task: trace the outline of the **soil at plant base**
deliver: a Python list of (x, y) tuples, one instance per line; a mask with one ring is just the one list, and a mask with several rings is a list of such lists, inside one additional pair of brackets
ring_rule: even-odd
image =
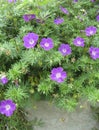
[[(98, 130), (99, 130), (99, 125), (96, 121), (93, 116), (93, 114), (87, 102), (85, 102), (81, 103), (74, 112), (68, 112), (64, 110), (61, 110), (51, 103), (47, 101), (39, 101), (35, 102), (30, 100), (27, 104), (26, 111), (28, 111), (29, 115), (28, 114), (28, 119), (31, 120), (35, 118), (36, 116), (38, 120), (39, 119), (43, 119), (41, 120), (45, 123), (44, 124), (42, 127), (38, 126), (34, 126), (36, 127), (32, 130), (91, 130), (95, 127)], [(95, 129), (93, 129), (93, 130), (97, 130)], [(83, 107), (80, 107), (81, 106)]]

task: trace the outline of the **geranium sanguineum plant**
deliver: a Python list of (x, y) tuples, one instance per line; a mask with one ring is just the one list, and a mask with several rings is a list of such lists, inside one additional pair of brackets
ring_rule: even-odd
[(40, 43), (40, 45), (43, 49), (47, 51), (53, 48), (54, 46), (53, 40), (50, 38), (43, 38)]
[(74, 3), (78, 2), (78, 0), (73, 0)]
[(61, 44), (59, 48), (58, 49), (60, 53), (64, 56), (72, 54), (71, 53), (71, 49), (70, 45), (66, 44)]
[(0, 81), (3, 85), (4, 84), (8, 83), (8, 79), (4, 74), (2, 77), (1, 75)]
[(69, 14), (68, 10), (65, 8), (61, 6), (60, 9), (64, 14)]
[(96, 19), (99, 23), (99, 15), (98, 16), (97, 14)]
[(99, 59), (99, 48), (95, 47), (92, 47), (92, 45), (89, 49), (89, 51), (91, 58), (95, 60), (98, 59)]
[(85, 42), (83, 38), (79, 37), (76, 37), (73, 42), (73, 43), (75, 46), (79, 46), (84, 47), (85, 44), (83, 43)]
[(23, 37), (24, 44), (25, 48), (34, 48), (37, 43), (39, 36), (37, 34), (33, 33), (29, 33)]
[(23, 15), (23, 17), (24, 21), (28, 22), (36, 18), (35, 14), (27, 14)]
[(8, 0), (9, 3), (18, 1), (16, 0)]
[(64, 71), (62, 67), (56, 67), (58, 68), (53, 68), (51, 71), (51, 75), (50, 76), (51, 80), (53, 80), (59, 83), (64, 82), (65, 78), (67, 77), (67, 73)]
[(8, 117), (11, 116), (12, 116), (13, 112), (16, 110), (16, 105), (12, 100), (8, 99), (9, 100), (2, 100), (0, 103), (0, 113), (3, 114)]
[(86, 36), (90, 36), (94, 35), (97, 31), (97, 28), (94, 26), (90, 26), (85, 29)]
[(64, 20), (63, 18), (56, 18), (55, 20), (54, 18), (54, 23), (57, 25), (61, 24), (65, 21)]
[[(98, 90), (99, 82), (99, 18), (99, 6), (96, 0), (56, 0), (38, 0), (34, 2), (32, 0), (26, 1), (28, 0), (1, 0), (0, 3), (0, 53), (0, 102), (0, 122), (1, 120), (0, 130), (5, 129), (5, 125), (10, 129), (31, 129), (23, 125), (26, 120), (25, 116), (21, 116), (24, 112), (24, 106), (28, 107), (26, 98), (31, 98), (30, 94), (33, 94), (34, 98), (32, 99), (49, 96), (59, 107), (72, 111), (77, 105), (79, 101), (83, 98), (88, 101), (92, 104), (96, 104), (99, 100), (99, 88)], [(11, 116), (10, 118), (4, 116)]]

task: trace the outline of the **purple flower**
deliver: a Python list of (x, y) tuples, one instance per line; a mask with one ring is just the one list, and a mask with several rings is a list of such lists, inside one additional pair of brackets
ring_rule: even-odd
[(95, 2), (95, 0), (91, 0), (91, 2)]
[(58, 25), (64, 22), (64, 19), (62, 18), (56, 18), (54, 21), (54, 23)]
[(51, 80), (53, 80), (59, 83), (63, 82), (67, 76), (67, 74), (65, 71), (64, 72), (62, 67), (56, 67), (58, 68), (53, 68), (51, 71), (51, 75), (50, 76)]
[(99, 57), (99, 48), (91, 46), (89, 49), (89, 52), (92, 59), (98, 59)]
[(8, 81), (7, 77), (5, 75), (1, 77), (0, 81), (2, 84), (6, 84)]
[(8, 0), (9, 3), (14, 2), (16, 2), (16, 0)]
[(71, 47), (67, 44), (61, 44), (58, 50), (59, 50), (62, 55), (65, 56), (71, 54)]
[(23, 18), (26, 22), (30, 22), (29, 21), (36, 18), (35, 14), (25, 14), (24, 16), (23, 14)]
[(50, 38), (43, 38), (40, 43), (40, 46), (43, 48), (45, 48), (43, 49), (47, 51), (53, 48), (54, 46), (53, 40)]
[(16, 109), (16, 105), (12, 100), (8, 99), (9, 100), (2, 100), (0, 103), (0, 113), (6, 115), (7, 117), (11, 116)]
[(85, 29), (86, 36), (91, 36), (95, 34), (97, 32), (97, 28), (93, 26), (90, 26)]
[(33, 33), (29, 33), (23, 37), (24, 45), (26, 48), (34, 48), (34, 47), (37, 43), (39, 36), (37, 34)]
[(60, 8), (63, 13), (68, 14), (69, 14), (68, 10), (65, 8), (61, 6)]
[(78, 0), (73, 0), (74, 3), (78, 2)]
[(97, 14), (96, 19), (99, 23), (99, 15), (98, 16)]
[(73, 42), (75, 46), (79, 46), (84, 47), (84, 42), (85, 42), (83, 38), (79, 37), (76, 37)]

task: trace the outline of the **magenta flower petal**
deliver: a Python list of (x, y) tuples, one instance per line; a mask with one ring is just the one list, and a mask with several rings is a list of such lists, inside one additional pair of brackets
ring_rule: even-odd
[(8, 0), (9, 3), (16, 2), (16, 0)]
[(84, 42), (85, 42), (83, 38), (79, 37), (76, 37), (73, 42), (73, 43), (75, 46), (79, 46), (84, 47)]
[(6, 76), (5, 75), (1, 77), (0, 80), (1, 83), (4, 84), (8, 83), (8, 80)]
[(95, 0), (91, 0), (91, 2), (95, 2)]
[(78, 2), (78, 0), (73, 0), (74, 3)]
[(98, 16), (97, 14), (96, 19), (99, 23), (99, 15)]
[(64, 19), (62, 18), (56, 18), (54, 21), (54, 23), (58, 25), (63, 23), (64, 21)]
[(0, 113), (6, 115), (7, 117), (11, 116), (16, 109), (16, 105), (12, 100), (8, 99), (9, 100), (2, 100), (0, 103)]
[(36, 18), (35, 14), (27, 14), (23, 15), (23, 17), (24, 21), (29, 22), (31, 20)]
[(65, 8), (61, 6), (60, 9), (63, 13), (68, 14), (69, 14), (68, 10)]
[(58, 49), (60, 53), (64, 56), (71, 54), (71, 47), (67, 44), (61, 44), (59, 48)]
[(67, 77), (67, 73), (64, 71), (62, 67), (56, 67), (58, 68), (53, 68), (51, 71), (50, 79), (59, 83), (64, 82), (65, 78)]
[(92, 47), (92, 45), (89, 49), (89, 53), (91, 57), (91, 58), (97, 60), (95, 59), (99, 59), (99, 48), (95, 47)]
[(24, 44), (25, 48), (34, 48), (37, 43), (39, 36), (37, 34), (33, 33), (29, 33), (23, 37)]
[(50, 38), (43, 38), (40, 43), (40, 45), (43, 49), (47, 51), (53, 48), (54, 46), (53, 40)]
[[(51, 74), (52, 72), (53, 74), (57, 72), (57, 68), (55, 68), (51, 70)], [(58, 67), (58, 71), (63, 71), (63, 68), (62, 67)]]
[(93, 26), (90, 26), (85, 29), (86, 36), (91, 36), (95, 34), (97, 32), (97, 28)]

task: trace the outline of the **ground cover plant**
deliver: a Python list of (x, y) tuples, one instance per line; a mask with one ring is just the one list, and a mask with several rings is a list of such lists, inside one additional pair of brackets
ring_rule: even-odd
[[(24, 108), (28, 98), (30, 97), (38, 99), (40, 98), (42, 99), (46, 98), (50, 99), (55, 102), (58, 106), (67, 110), (72, 111), (77, 105), (80, 99), (88, 100), (91, 104), (95, 104), (99, 102), (99, 1), (97, 0), (45, 0), (7, 0), (5, 1), (1, 0), (0, 3), (1, 6), (0, 11), (0, 101), (0, 111), (1, 115), (0, 119), (2, 122), (0, 126), (3, 130), (9, 128), (12, 130), (16, 129), (20, 130), (24, 128), (24, 129), (28, 129), (29, 125), (25, 126), (26, 123), (21, 124), (21, 118), (27, 122), (24, 115), (23, 108)], [(17, 116), (19, 120), (15, 121)], [(11, 126), (15, 123), (14, 127)], [(23, 116), (22, 118), (21, 113)]]

